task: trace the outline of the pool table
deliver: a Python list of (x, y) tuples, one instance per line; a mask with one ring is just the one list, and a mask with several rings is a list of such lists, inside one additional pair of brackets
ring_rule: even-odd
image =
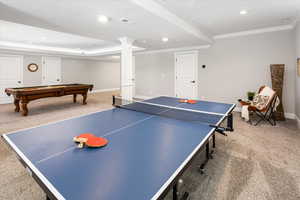
[(20, 110), (20, 105), (21, 103), (22, 113), (23, 117), (28, 115), (28, 110), (27, 105), (30, 101), (42, 98), (53, 97), (58, 97), (68, 95), (73, 95), (73, 102), (76, 103), (76, 98), (78, 93), (79, 94), (83, 96), (83, 105), (85, 105), (86, 104), (87, 94), (89, 90), (91, 91), (93, 87), (93, 85), (87, 84), (65, 84), (61, 85), (57, 85), (39, 86), (30, 87), (14, 88), (6, 88), (5, 91), (8, 96), (13, 95), (14, 99), (15, 108), (15, 112), (19, 112)]

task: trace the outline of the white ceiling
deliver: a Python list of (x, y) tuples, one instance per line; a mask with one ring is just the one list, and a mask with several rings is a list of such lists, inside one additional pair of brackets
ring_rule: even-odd
[(115, 46), (119, 45), (119, 44), (92, 38), (84, 37), (72, 34), (70, 34), (34, 27), (21, 24), (18, 24), (0, 20), (0, 41), (8, 41), (16, 43), (21, 43), (39, 45), (52, 47), (56, 47), (76, 49), (87, 50), (91, 50), (99, 48), (106, 48), (111, 46)]
[[(238, 32), (275, 26), (286, 25), (292, 23), (297, 18), (300, 13), (300, 0), (186, 0), (182, 1), (178, 0), (154, 0), (169, 9), (171, 12), (175, 13), (191, 23), (195, 24), (198, 27), (206, 30), (213, 35), (218, 35), (236, 32)], [(241, 10), (247, 10), (248, 14), (243, 16), (239, 15)]]
[[(11, 9), (11, 12), (4, 14), (0, 12), (0, 19), (10, 19), (16, 22), (45, 28), (49, 28), (49, 24), (53, 24), (51, 28), (60, 31), (116, 42), (118, 42), (118, 38), (125, 36), (141, 41), (140, 45), (152, 48), (167, 48), (179, 46), (184, 44), (189, 45), (199, 45), (204, 43), (180, 28), (143, 9), (129, 0), (45, 0), (41, 1), (31, 0), (24, 1), (14, 0), (1, 0), (2, 4)], [(112, 20), (106, 25), (100, 24), (97, 20), (98, 15), (108, 15)], [(25, 16), (21, 18), (17, 18), (9, 17), (21, 13), (28, 15), (27, 19), (39, 19), (37, 20), (26, 20)], [(166, 44), (161, 42), (161, 37), (168, 36), (171, 42)], [(125, 24), (118, 20), (123, 17), (129, 18), (130, 22)], [(142, 42), (146, 40), (146, 45)]]
[[(65, 48), (70, 48), (95, 49), (119, 45), (118, 38), (126, 36), (136, 40), (135, 45), (146, 48), (149, 50), (175, 48), (204, 45), (210, 44), (212, 38), (217, 35), (283, 25), (290, 24), (296, 19), (300, 9), (300, 0), (228, 0), (224, 1), (218, 0), (45, 0), (41, 1), (33, 0), (0, 0), (0, 20), (4, 20), (17, 23), (43, 28), (41, 29), (4, 22), (0, 22), (0, 40), (6, 40), (16, 42), (32, 41), (37, 44), (49, 46), (57, 46)], [(105, 15), (110, 17), (110, 22), (104, 25), (97, 21), (98, 15)], [(72, 36), (42, 29), (48, 29), (61, 32), (72, 33)], [(245, 8), (249, 14), (242, 16), (238, 13)], [(129, 23), (123, 23), (119, 21), (124, 17), (129, 18)], [(170, 42), (164, 43), (161, 41), (161, 37), (168, 37)]]

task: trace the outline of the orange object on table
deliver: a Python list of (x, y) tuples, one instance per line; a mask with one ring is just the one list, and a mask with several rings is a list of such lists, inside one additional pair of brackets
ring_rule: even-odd
[(182, 103), (187, 103), (189, 101), (186, 99), (180, 99), (179, 102)]
[(194, 104), (198, 102), (196, 100), (188, 99), (180, 99), (179, 102), (181, 103), (185, 103)]
[(107, 139), (99, 137), (92, 137), (91, 139), (90, 137), (86, 143), (87, 146), (90, 147), (102, 147), (106, 145), (107, 145), (108, 141)]
[(89, 147), (101, 147), (107, 145), (108, 141), (107, 139), (99, 137), (97, 137), (94, 135), (90, 133), (86, 133), (82, 134), (73, 138), (73, 141), (79, 143), (78, 146), (78, 148), (83, 148), (85, 145)]
[(186, 103), (193, 104), (197, 103), (197, 101), (195, 100), (190, 100), (192, 99), (186, 101), (188, 102)]

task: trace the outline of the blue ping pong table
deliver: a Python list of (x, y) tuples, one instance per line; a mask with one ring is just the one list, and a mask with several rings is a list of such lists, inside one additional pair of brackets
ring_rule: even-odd
[[(206, 119), (206, 123), (194, 123), (194, 121), (179, 120), (175, 118), (156, 115), (119, 108), (115, 108), (32, 128), (4, 134), (3, 138), (16, 153), (19, 159), (31, 175), (46, 193), (47, 199), (90, 200), (128, 200), (163, 199), (169, 190), (173, 189), (173, 198), (177, 199), (177, 182), (184, 171), (202, 147), (209, 146), (211, 139), (220, 124), (227, 118), (227, 126), (232, 129), (232, 112), (235, 106), (234, 104), (228, 104), (204, 101), (199, 101), (195, 104), (179, 103), (177, 98), (167, 97), (159, 97), (144, 101), (150, 104), (156, 104), (184, 111), (197, 113), (202, 120)], [(72, 140), (74, 136), (88, 132), (109, 139), (108, 145), (102, 148), (88, 148), (78, 149)], [(172, 110), (172, 115), (176, 113)]]

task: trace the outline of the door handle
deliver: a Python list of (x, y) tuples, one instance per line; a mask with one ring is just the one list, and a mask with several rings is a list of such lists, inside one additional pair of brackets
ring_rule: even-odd
[(195, 83), (197, 81), (194, 80), (192, 81), (191, 82), (191, 83)]

